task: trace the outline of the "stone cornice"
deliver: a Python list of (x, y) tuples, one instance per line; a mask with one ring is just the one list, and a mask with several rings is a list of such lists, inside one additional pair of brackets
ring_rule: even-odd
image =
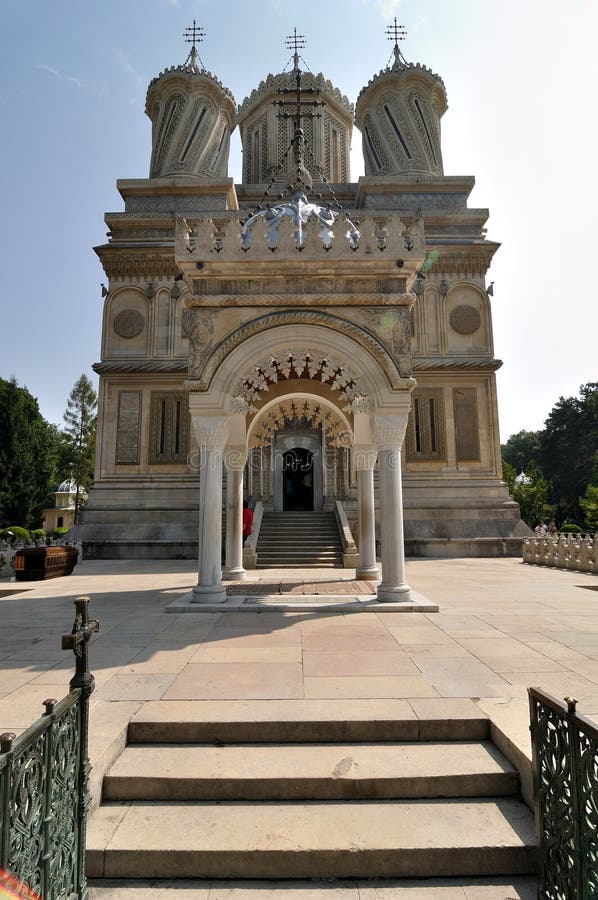
[(221, 178), (210, 178), (206, 176), (191, 176), (186, 174), (179, 176), (170, 176), (158, 178), (140, 179), (117, 179), (116, 186), (123, 199), (136, 196), (158, 196), (163, 195), (174, 196), (198, 196), (220, 194), (226, 195), (228, 208), (234, 210), (238, 209), (238, 204), (233, 177)]
[(477, 275), (485, 275), (500, 244), (488, 241), (468, 246), (465, 242), (459, 241), (460, 246), (450, 246), (442, 243), (434, 244), (433, 249), (439, 253), (428, 270), (432, 273), (442, 275), (446, 274)]
[(105, 273), (109, 278), (150, 277), (173, 277), (181, 272), (174, 259), (172, 245), (168, 244), (158, 247), (154, 244), (136, 247), (117, 245), (103, 245), (94, 248), (102, 263)]
[(414, 372), (430, 372), (446, 370), (461, 370), (465, 369), (470, 370), (495, 371), (499, 369), (503, 364), (502, 360), (490, 358), (464, 358), (460, 357), (446, 358), (419, 358), (414, 355), (413, 362), (413, 368)]
[(188, 365), (187, 358), (183, 360), (137, 360), (133, 361), (119, 360), (102, 361), (92, 365), (93, 370), (98, 374), (102, 375), (111, 374), (136, 374), (155, 373), (174, 374), (178, 375), (187, 373)]

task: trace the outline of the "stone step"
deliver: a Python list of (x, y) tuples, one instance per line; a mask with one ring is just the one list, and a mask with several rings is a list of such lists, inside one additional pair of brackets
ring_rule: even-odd
[(357, 881), (346, 879), (342, 880), (272, 881), (267, 881), (163, 880), (159, 881), (115, 879), (103, 881), (93, 880), (89, 882), (91, 900), (153, 900), (234, 900), (236, 894), (238, 900), (331, 900), (382, 900), (404, 900), (411, 895), (414, 900), (477, 900), (488, 900), (537, 900), (537, 883), (535, 877), (525, 876), (510, 878), (503, 876), (498, 878), (424, 879), (411, 880), (407, 879)]
[(127, 747), (105, 778), (103, 796), (105, 800), (282, 800), (377, 799), (502, 796), (518, 794), (518, 774), (491, 743), (444, 743), (322, 744), (313, 746), (306, 752), (305, 744), (209, 746), (157, 744)]
[(467, 741), (489, 739), (489, 721), (471, 700), (435, 699), (409, 702), (397, 699), (305, 700), (285, 700), (169, 701), (147, 701), (129, 722), (128, 743), (308, 743), (313, 744), (324, 743), (440, 741)]
[(294, 878), (475, 876), (534, 873), (536, 856), (534, 823), (531, 812), (517, 799), (407, 800), (303, 803), (299, 802), (249, 803), (110, 803), (99, 808), (89, 822), (87, 837), (87, 872), (90, 877), (144, 878)]

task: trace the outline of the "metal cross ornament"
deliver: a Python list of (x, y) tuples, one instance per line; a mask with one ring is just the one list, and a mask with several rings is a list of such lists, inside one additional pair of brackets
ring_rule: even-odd
[(71, 649), (75, 656), (75, 674), (70, 683), (70, 689), (81, 688), (91, 693), (94, 686), (94, 679), (89, 670), (88, 661), (88, 643), (93, 633), (99, 631), (99, 620), (89, 620), (89, 597), (79, 597), (74, 600), (76, 614), (72, 630), (70, 634), (62, 636), (62, 650)]
[(392, 25), (387, 26), (386, 31), (387, 39), (394, 42), (394, 51), (395, 63), (406, 63), (399, 48), (399, 42), (405, 39), (407, 32), (405, 26), (398, 24), (396, 16)]

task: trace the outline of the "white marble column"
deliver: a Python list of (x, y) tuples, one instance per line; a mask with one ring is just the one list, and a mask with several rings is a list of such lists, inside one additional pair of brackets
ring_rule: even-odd
[(225, 463), (227, 474), (226, 509), (226, 549), (224, 575), (227, 580), (242, 581), (245, 577), (245, 570), (243, 566), (243, 537), (242, 533), (243, 505), (243, 472), (247, 457), (246, 448), (232, 447), (228, 446), (225, 451)]
[(401, 462), (401, 450), (407, 426), (408, 411), (392, 415), (375, 415), (375, 429), (378, 452), (380, 500), (380, 523), (382, 580), (377, 589), (378, 600), (384, 602), (406, 602), (412, 600), (410, 589), (405, 579), (405, 570)]
[(207, 416), (192, 414), (192, 420), (201, 455), (200, 474), (199, 543), (199, 570), (198, 583), (193, 590), (192, 602), (220, 603), (226, 601), (226, 590), (222, 583), (221, 555), (222, 547), (222, 473), (223, 451), (228, 435), (228, 420), (226, 416)]
[(376, 561), (374, 486), (373, 471), (377, 454), (375, 450), (356, 447), (354, 455), (355, 467), (357, 471), (358, 495), (359, 549), (359, 556), (356, 574), (356, 580), (379, 580), (379, 571)]

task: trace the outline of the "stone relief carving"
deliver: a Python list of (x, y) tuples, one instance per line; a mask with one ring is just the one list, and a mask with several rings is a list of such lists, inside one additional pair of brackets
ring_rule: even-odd
[(404, 377), (410, 377), (413, 369), (411, 338), (411, 326), (412, 312), (406, 307), (395, 307), (384, 310), (362, 310), (361, 314), (366, 324), (380, 339), (390, 351), (398, 366), (400, 374)]
[(235, 348), (252, 336), (279, 326), (292, 324), (321, 325), (339, 333), (348, 335), (367, 350), (387, 374), (391, 387), (396, 388), (402, 387), (402, 379), (395, 360), (386, 347), (368, 331), (349, 321), (315, 310), (288, 310), (273, 312), (255, 319), (238, 328), (218, 345), (207, 363), (203, 362), (191, 376), (199, 381), (195, 389), (203, 390), (207, 388), (214, 373), (220, 364)]
[(137, 336), (142, 332), (145, 322), (143, 315), (135, 309), (123, 309), (115, 317), (113, 323), (114, 331), (121, 337), (127, 339), (131, 339)]
[(190, 377), (198, 377), (212, 349), (214, 341), (215, 317), (214, 311), (204, 311), (196, 309), (183, 311), (182, 323), (183, 333), (190, 340), (188, 373)]
[(464, 304), (456, 307), (452, 310), (449, 316), (449, 322), (454, 331), (463, 335), (469, 335), (474, 333), (480, 328), (481, 322), (481, 317), (479, 311), (471, 305)]

